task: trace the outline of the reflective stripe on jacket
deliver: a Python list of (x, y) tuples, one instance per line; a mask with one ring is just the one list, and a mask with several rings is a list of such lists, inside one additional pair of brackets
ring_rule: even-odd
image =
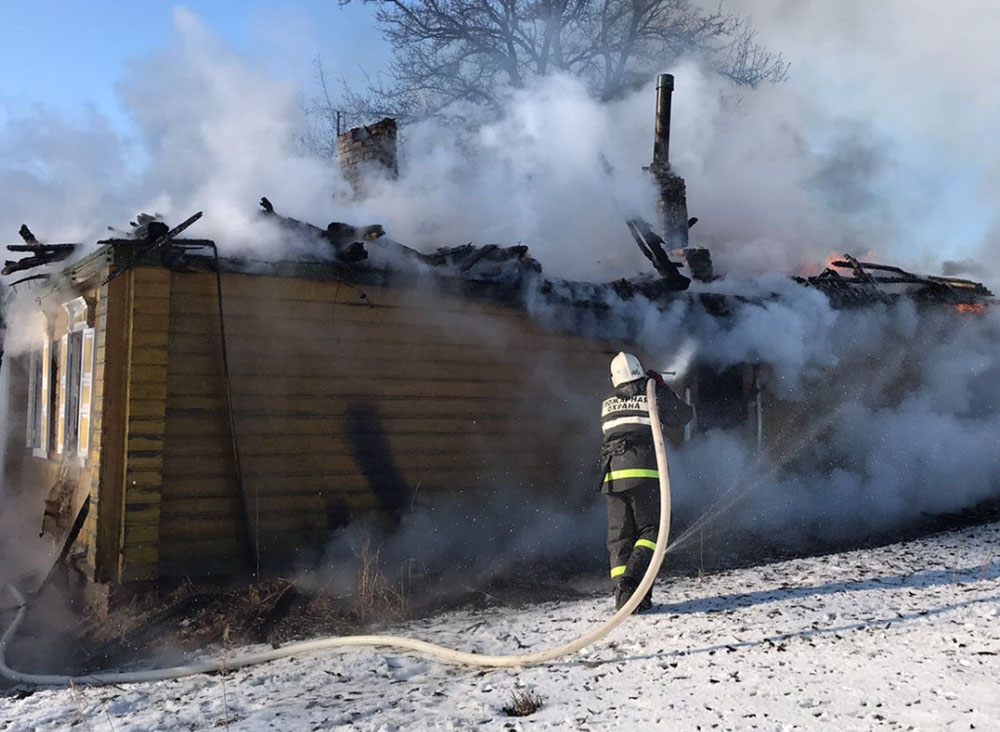
[[(620, 386), (602, 404), (601, 417), (604, 442), (602, 446), (601, 473), (598, 489), (608, 493), (630, 490), (648, 481), (658, 482), (658, 473), (653, 443), (648, 401), (645, 393), (646, 379), (640, 379)], [(670, 389), (658, 386), (656, 397), (661, 424), (665, 427), (682, 426), (690, 420), (692, 415), (691, 407), (678, 398)]]

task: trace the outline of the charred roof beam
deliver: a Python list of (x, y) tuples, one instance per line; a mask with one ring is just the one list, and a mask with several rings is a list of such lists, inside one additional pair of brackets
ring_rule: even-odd
[(74, 243), (46, 244), (39, 241), (27, 226), (22, 224), (18, 232), (26, 244), (15, 244), (7, 245), (7, 249), (12, 252), (27, 252), (32, 255), (16, 261), (6, 260), (0, 274), (6, 275), (63, 260), (67, 258), (74, 252), (78, 245)]

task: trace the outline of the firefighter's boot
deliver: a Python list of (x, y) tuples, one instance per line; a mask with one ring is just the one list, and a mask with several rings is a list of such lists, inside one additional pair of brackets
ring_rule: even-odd
[(652, 610), (652, 586), (647, 592), (645, 596), (634, 612), (639, 613), (643, 613)]
[(616, 610), (620, 610), (628, 601), (638, 586), (639, 585), (629, 578), (622, 578), (617, 585), (615, 589), (615, 600)]
[[(626, 569), (622, 579), (622, 584), (630, 586), (631, 590), (628, 595), (637, 588), (648, 567), (656, 545), (650, 540), (638, 540), (633, 550), (626, 565)], [(635, 610), (638, 614), (652, 609), (652, 586)], [(627, 595), (621, 604), (628, 600)]]
[[(628, 601), (637, 588), (639, 583), (632, 580), (623, 578), (615, 589), (616, 610), (621, 609)], [(652, 588), (651, 587), (643, 599), (633, 612), (638, 613), (646, 612), (652, 608)]]

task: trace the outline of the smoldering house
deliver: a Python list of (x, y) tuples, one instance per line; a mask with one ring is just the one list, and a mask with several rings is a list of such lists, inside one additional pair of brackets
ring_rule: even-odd
[[(686, 247), (689, 225), (682, 183), (666, 160), (669, 79), (662, 78), (652, 172), (662, 189), (659, 229), (635, 218), (626, 227), (656, 272), (650, 277), (595, 284), (548, 279), (525, 247), (461, 246), (423, 255), (386, 239), (380, 226), (330, 225), (323, 229), (282, 216), (263, 198), (261, 217), (279, 235), (313, 241), (324, 254), (283, 263), (219, 259), (212, 241), (180, 237), (197, 216), (173, 229), (155, 218), (141, 217), (129, 234), (101, 242), (94, 252), (61, 270), (14, 287), (30, 289), (33, 340), (29, 352), (4, 359), (10, 371), (5, 481), (46, 497), (39, 527), (58, 538), (68, 563), (94, 584), (119, 585), (185, 577), (248, 575), (317, 560), (334, 531), (369, 515), (391, 527), (406, 511), (456, 493), (473, 496), (511, 487), (583, 500), (595, 479), (596, 409), (607, 388), (607, 359), (637, 336), (607, 308), (608, 299), (637, 299), (664, 307), (681, 299), (712, 318), (729, 318), (734, 297), (690, 292), (689, 281), (714, 279), (709, 252)], [(767, 390), (767, 369), (751, 362), (722, 369), (696, 362), (674, 386), (695, 409), (695, 421), (669, 437), (677, 443), (709, 429), (729, 429), (756, 449), (781, 451), (783, 435), (799, 433), (820, 407), (815, 403), (787, 404)], [(983, 308), (992, 294), (976, 283), (950, 278), (928, 278), (847, 257), (800, 285), (821, 290), (838, 307), (861, 307), (901, 296), (948, 308)], [(396, 165), (386, 138), (395, 138), (392, 124), (346, 132), (339, 144), (348, 163)], [(29, 232), (20, 248), (31, 256), (7, 266), (9, 274), (70, 255), (67, 245), (42, 245)], [(538, 301), (555, 317), (537, 318)]]

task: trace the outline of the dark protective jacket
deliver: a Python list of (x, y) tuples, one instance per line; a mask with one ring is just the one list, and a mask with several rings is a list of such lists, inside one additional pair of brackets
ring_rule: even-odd
[[(601, 453), (601, 470), (599, 490), (606, 493), (620, 492), (635, 488), (647, 481), (659, 481), (646, 390), (646, 378), (622, 384), (602, 403), (601, 418), (604, 437)], [(681, 427), (689, 422), (694, 411), (666, 386), (657, 386), (656, 396), (661, 425), (665, 427)]]

